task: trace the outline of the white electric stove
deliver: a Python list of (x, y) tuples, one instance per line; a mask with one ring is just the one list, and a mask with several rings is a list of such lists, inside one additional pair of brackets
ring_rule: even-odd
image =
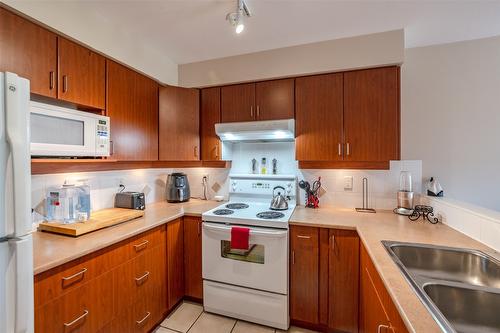
[[(289, 326), (288, 303), (288, 222), (295, 208), (297, 193), (297, 181), (295, 175), (230, 175), (230, 201), (202, 214), (203, 225), (202, 240), (202, 247), (204, 290), (204, 306), (206, 311), (220, 314), (286, 330)], [(250, 245), (248, 250), (231, 249), (231, 226), (244, 226), (249, 228), (249, 241)], [(271, 210), (270, 205), (274, 189), (278, 186), (283, 188), (278, 190), (287, 197), (289, 208), (285, 210)]]

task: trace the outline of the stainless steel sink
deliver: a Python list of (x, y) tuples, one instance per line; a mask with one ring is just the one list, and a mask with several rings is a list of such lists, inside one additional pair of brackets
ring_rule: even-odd
[(382, 241), (389, 254), (401, 270), (403, 274), (444, 332), (457, 333), (500, 333), (500, 262), (494, 258), (480, 251), (421, 244), (386, 241)]

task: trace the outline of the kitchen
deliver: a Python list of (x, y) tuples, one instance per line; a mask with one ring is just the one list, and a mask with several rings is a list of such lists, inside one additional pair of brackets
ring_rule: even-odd
[(500, 276), (498, 143), (500, 66), (500, 4), (493, 2), (410, 2), (249, 1), (9, 1), (0, 2), (0, 145), (1, 178), (0, 265), (0, 332), (367, 332), (499, 332)]

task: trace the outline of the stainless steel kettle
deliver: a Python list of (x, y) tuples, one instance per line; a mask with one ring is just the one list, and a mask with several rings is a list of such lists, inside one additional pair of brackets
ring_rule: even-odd
[(273, 190), (273, 196), (270, 207), (271, 210), (287, 210), (288, 208), (288, 202), (285, 196), (281, 194), (282, 193), (278, 191), (276, 195), (275, 192), (277, 191), (275, 190), (280, 189), (285, 193), (285, 188), (281, 186), (275, 186)]

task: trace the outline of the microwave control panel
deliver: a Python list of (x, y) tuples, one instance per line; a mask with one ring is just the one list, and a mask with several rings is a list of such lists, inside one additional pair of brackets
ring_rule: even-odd
[(98, 117), (96, 125), (96, 156), (110, 156), (110, 122), (109, 117)]

